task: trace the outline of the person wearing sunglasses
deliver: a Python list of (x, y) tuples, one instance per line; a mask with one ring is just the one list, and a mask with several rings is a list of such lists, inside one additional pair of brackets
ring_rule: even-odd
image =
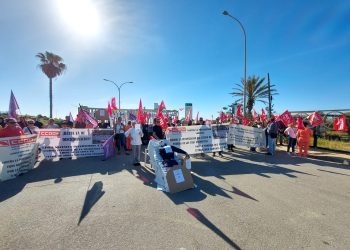
[(0, 130), (0, 138), (7, 137), (11, 137), (24, 135), (24, 133), (21, 127), (17, 124), (17, 120), (13, 118), (8, 118), (6, 121), (6, 125), (4, 129)]

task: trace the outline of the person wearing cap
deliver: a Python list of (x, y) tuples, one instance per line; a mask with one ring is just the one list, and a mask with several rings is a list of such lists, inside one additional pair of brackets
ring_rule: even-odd
[(25, 134), (38, 134), (39, 132), (39, 128), (34, 125), (34, 120), (28, 120), (27, 122), (27, 126), (23, 128), (24, 135)]
[(132, 127), (128, 129), (125, 133), (125, 134), (126, 137), (130, 136), (131, 138), (132, 152), (133, 160), (133, 164), (134, 166), (138, 166), (140, 165), (141, 151), (142, 140), (141, 139), (143, 136), (144, 135), (141, 129), (135, 127), (136, 125), (136, 121), (131, 121)]
[(8, 118), (6, 121), (6, 125), (4, 129), (0, 130), (0, 138), (5, 137), (11, 137), (24, 135), (24, 133), (21, 127), (17, 124), (17, 120), (13, 118)]

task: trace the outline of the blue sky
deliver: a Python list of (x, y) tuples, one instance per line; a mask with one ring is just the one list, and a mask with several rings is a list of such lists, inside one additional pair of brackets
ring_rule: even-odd
[[(0, 81), (1, 87), (0, 110), (7, 111), (12, 88), (23, 114), (49, 114), (48, 79), (36, 66), (39, 62), (35, 55), (39, 52), (50, 51), (63, 57), (68, 69), (63, 75), (54, 80), (53, 116), (62, 118), (70, 112), (76, 115), (78, 104), (96, 107), (105, 107), (112, 96), (118, 97), (117, 87), (101, 79), (106, 78), (120, 83), (131, 80), (135, 83), (124, 85), (121, 91), (121, 108), (137, 108), (140, 97), (147, 108), (152, 108), (154, 103), (164, 100), (167, 108), (180, 109), (187, 102), (193, 102), (193, 113), (208, 118), (215, 117), (222, 108), (236, 100), (228, 94), (243, 76), (243, 34), (237, 23), (221, 13), (226, 10), (242, 22), (247, 32), (247, 75), (257, 75), (264, 78), (270, 72), (271, 83), (275, 84), (279, 95), (272, 100), (276, 111), (293, 110), (312, 110), (349, 108), (350, 83), (348, 75), (350, 67), (350, 1), (308, 0), (283, 1), (273, 0), (260, 1), (208, 0), (74, 0), (14, 0), (8, 1), (0, 0)], [(256, 110), (261, 110), (262, 104), (257, 103)]]

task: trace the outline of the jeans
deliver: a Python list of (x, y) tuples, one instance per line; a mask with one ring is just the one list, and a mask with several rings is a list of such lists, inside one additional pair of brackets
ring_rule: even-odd
[(289, 136), (288, 138), (288, 142), (287, 151), (288, 153), (291, 147), (292, 149), (293, 154), (295, 152), (296, 138), (293, 138)]
[(269, 136), (268, 134), (268, 150), (271, 155), (274, 155), (275, 154), (276, 146), (276, 138), (271, 138), (270, 134)]
[(117, 147), (119, 153), (121, 149), (121, 145), (124, 149), (126, 153), (127, 149), (126, 144), (126, 138), (124, 133), (119, 133), (121, 134), (115, 134), (114, 138), (116, 142), (116, 145)]

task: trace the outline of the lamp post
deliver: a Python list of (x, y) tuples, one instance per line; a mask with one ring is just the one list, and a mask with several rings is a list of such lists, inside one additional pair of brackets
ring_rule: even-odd
[(102, 79), (105, 81), (113, 83), (118, 89), (119, 99), (119, 103), (118, 101), (119, 105), (118, 103), (119, 107), (119, 111), (121, 109), (120, 102), (120, 90), (122, 86), (128, 83), (134, 83), (132, 82), (123, 82), (120, 86), (113, 81), (106, 79)]
[(246, 33), (244, 27), (240, 21), (235, 17), (231, 15), (228, 11), (225, 10), (222, 14), (230, 17), (237, 22), (240, 26), (242, 31), (243, 31), (244, 37), (244, 85), (243, 102), (243, 107), (244, 115), (246, 115)]

